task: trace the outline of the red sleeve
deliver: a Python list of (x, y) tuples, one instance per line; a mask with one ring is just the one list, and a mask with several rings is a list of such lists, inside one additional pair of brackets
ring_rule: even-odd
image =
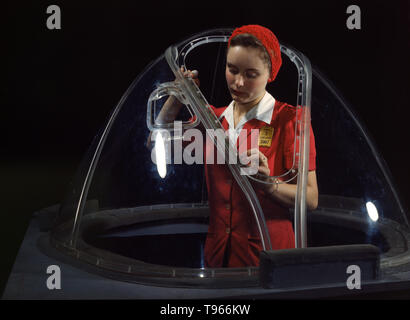
[[(221, 108), (217, 108), (211, 105), (209, 105), (213, 111), (216, 115), (218, 117), (220, 116), (225, 109), (227, 107)], [(192, 122), (194, 122), (196, 119), (197, 118), (196, 115), (194, 115), (187, 121)]]
[[(285, 131), (284, 140), (285, 138), (284, 147), (284, 161), (286, 169), (291, 169), (294, 162), (296, 168), (298, 168), (298, 164), (299, 158), (298, 154), (299, 150), (299, 139), (297, 139), (296, 144), (296, 150), (294, 150), (295, 136), (296, 114), (297, 113), (293, 112), (293, 117), (289, 118), (285, 126)], [(316, 156), (315, 139), (312, 127), (310, 124), (310, 132), (309, 163), (309, 171), (313, 171), (316, 170)], [(296, 157), (295, 162), (293, 161), (294, 153), (296, 151)], [(300, 133), (299, 126), (297, 129), (298, 136)], [(300, 112), (298, 112), (298, 118), (300, 118)]]
[[(218, 117), (222, 113), (225, 108), (217, 108), (211, 105), (210, 106), (211, 108)], [(183, 140), (183, 148), (184, 148), (189, 144), (193, 142), (195, 140)], [(187, 121), (192, 123), (198, 118), (196, 117), (198, 116), (194, 115)], [(198, 128), (200, 131), (202, 127), (203, 128), (202, 124), (201, 122), (197, 128)], [(205, 137), (205, 131), (202, 130), (204, 135), (204, 139)]]

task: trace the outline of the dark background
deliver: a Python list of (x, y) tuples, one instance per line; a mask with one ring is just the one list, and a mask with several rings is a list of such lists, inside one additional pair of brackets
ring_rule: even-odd
[[(409, 114), (410, 1), (253, 1), (242, 2), (169, 1), (165, 2), (115, 1), (106, 2), (82, 1), (37, 1), (2, 4), (1, 85), (1, 115), (0, 130), (1, 138), (0, 159), (1, 213), (0, 248), (1, 258), (0, 295), (3, 290), (33, 211), (61, 202), (68, 184), (91, 141), (127, 88), (148, 63), (161, 55), (168, 46), (201, 31), (219, 27), (234, 27), (246, 24), (261, 24), (273, 30), (280, 40), (300, 50), (334, 83), (354, 109), (371, 135), (390, 169), (404, 204), (407, 209), (410, 197), (409, 141)], [(346, 28), (346, 8), (352, 4), (360, 5), (362, 15), (362, 29), (353, 31)], [(62, 16), (62, 30), (50, 30), (46, 29), (47, 7), (53, 4), (60, 5)]]

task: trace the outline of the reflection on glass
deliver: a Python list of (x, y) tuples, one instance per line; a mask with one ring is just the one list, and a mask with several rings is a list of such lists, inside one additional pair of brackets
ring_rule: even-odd
[(378, 211), (376, 207), (373, 203), (369, 201), (369, 202), (366, 203), (366, 208), (369, 216), (372, 221), (376, 222), (379, 218), (379, 216)]
[(158, 131), (156, 137), (155, 148), (155, 152), (156, 160), (157, 170), (161, 178), (165, 178), (166, 174), (166, 160), (165, 145), (164, 140), (160, 131)]

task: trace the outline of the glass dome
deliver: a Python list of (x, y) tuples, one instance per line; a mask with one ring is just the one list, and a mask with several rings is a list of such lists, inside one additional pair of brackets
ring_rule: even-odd
[[(149, 65), (133, 82), (114, 109), (107, 122), (96, 136), (71, 185), (67, 196), (61, 208), (50, 236), (51, 244), (73, 259), (92, 266), (108, 276), (123, 280), (168, 286), (239, 287), (255, 286), (258, 282), (258, 267), (252, 266), (240, 268), (207, 268), (204, 264), (204, 242), (208, 230), (209, 210), (203, 162), (197, 161), (180, 161), (182, 156), (176, 152), (175, 146), (183, 143), (183, 131), (194, 128), (217, 129), (222, 127), (209, 105), (225, 106), (231, 103), (224, 76), (225, 66), (226, 44), (232, 29), (217, 29), (198, 34), (171, 47), (160, 57)], [(410, 260), (407, 250), (409, 237), (407, 218), (390, 178), (389, 172), (361, 124), (341, 96), (316, 69), (312, 70), (308, 59), (294, 48), (281, 44), (283, 65), (277, 79), (266, 88), (276, 99), (295, 105), (299, 110), (295, 135), (294, 166), (300, 169), (295, 177), (298, 189), (294, 207), (289, 210), (293, 216), (296, 239), (295, 247), (307, 247), (370, 243), (381, 250), (381, 266), (386, 271), (402, 266)], [(241, 165), (225, 160), (250, 206), (259, 231), (264, 249), (271, 249), (263, 211), (251, 183), (253, 176), (241, 174)], [(319, 191), (319, 205), (317, 209), (307, 212), (305, 201), (308, 162), (310, 117), (315, 135), (317, 155), (317, 172)], [(180, 128), (155, 121), (168, 95), (173, 95), (186, 106), (178, 116)], [(160, 170), (157, 149), (151, 147), (152, 137), (160, 132), (164, 142), (165, 166)], [(219, 143), (216, 136), (207, 136), (220, 153), (237, 155), (229, 142)], [(201, 83), (199, 88), (192, 79), (183, 77), (180, 66), (199, 70)]]

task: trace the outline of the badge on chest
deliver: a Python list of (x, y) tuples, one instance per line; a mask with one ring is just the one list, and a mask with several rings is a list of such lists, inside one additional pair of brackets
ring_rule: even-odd
[(261, 147), (269, 147), (271, 146), (274, 130), (274, 128), (269, 126), (264, 126), (266, 127), (262, 127), (259, 131), (259, 135), (258, 146)]

